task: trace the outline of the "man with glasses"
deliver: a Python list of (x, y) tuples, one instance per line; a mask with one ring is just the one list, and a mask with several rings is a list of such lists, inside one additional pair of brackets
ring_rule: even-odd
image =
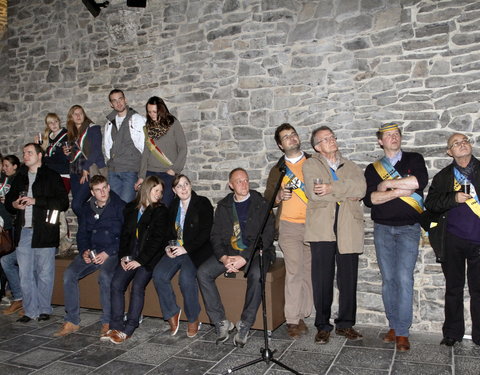
[(445, 303), (445, 319), (443, 327), (443, 338), (441, 345), (452, 346), (457, 342), (461, 342), (465, 332), (464, 307), (465, 262), (467, 264), (467, 273), (470, 298), (470, 308), (472, 323), (472, 338), (475, 345), (480, 345), (480, 213), (479, 198), (476, 191), (480, 189), (480, 162), (472, 154), (472, 147), (469, 139), (464, 134), (456, 133), (448, 138), (447, 149), (447, 154), (453, 158), (453, 162), (434, 176), (425, 203), (426, 208), (433, 213), (440, 214), (443, 218), (436, 224), (445, 228), (441, 232), (441, 242), (445, 250), (442, 265), (442, 269), (446, 280)]
[(329, 127), (323, 126), (313, 131), (310, 142), (316, 153), (303, 164), (303, 172), (308, 200), (306, 215), (305, 234), (304, 240), (310, 243), (312, 262), (312, 275), (313, 296), (316, 312), (315, 325), (318, 331), (314, 339), (317, 344), (328, 344), (333, 326), (330, 322), (336, 263), (337, 269), (337, 284), (339, 291), (339, 304), (338, 315), (335, 321), (335, 333), (350, 340), (359, 340), (364, 337), (353, 328), (356, 318), (356, 295), (358, 268), (358, 255), (363, 252), (364, 228), (363, 211), (361, 200), (366, 190), (365, 179), (361, 168), (340, 154), (334, 133)]
[(144, 148), (145, 140), (143, 128), (147, 119), (128, 106), (127, 101), (122, 90), (114, 89), (109, 93), (109, 101), (113, 110), (107, 117), (107, 122), (105, 126), (104, 145), (105, 155), (108, 160), (107, 164), (109, 169), (108, 178), (111, 188), (123, 201), (128, 202), (132, 201), (135, 197), (135, 193), (134, 186), (137, 180), (141, 162), (141, 156)]
[(308, 331), (303, 319), (311, 315), (313, 307), (311, 277), (311, 260), (310, 247), (304, 240), (306, 209), (308, 200), (305, 194), (305, 183), (302, 168), (305, 161), (311, 156), (301, 150), (301, 143), (295, 128), (288, 123), (284, 123), (277, 127), (274, 137), (277, 145), (284, 154), (270, 171), (265, 192), (265, 199), (270, 200), (280, 177), (281, 169), (285, 168), (286, 172), (279, 190), (275, 198), (275, 204), (278, 208), (276, 216), (279, 222), (279, 235), (278, 242), (284, 256), (286, 270), (285, 287), (285, 300), (284, 313), (286, 318), (288, 335), (293, 338), (297, 338), (304, 334)]
[(396, 342), (397, 351), (406, 351), (410, 350), (409, 333), (413, 315), (413, 303), (414, 271), (418, 253), (418, 248), (420, 237), (420, 215), (423, 211), (423, 190), (428, 182), (428, 175), (423, 156), (417, 153), (402, 151), (401, 146), (402, 135), (398, 123), (393, 122), (382, 125), (377, 132), (377, 140), (386, 155), (366, 168), (365, 175), (367, 183), (367, 191), (364, 202), (367, 207), (371, 207), (371, 217), (374, 222), (374, 240), (377, 258), (382, 277), (382, 295), (386, 316), (389, 322), (389, 331), (383, 338), (383, 342)]

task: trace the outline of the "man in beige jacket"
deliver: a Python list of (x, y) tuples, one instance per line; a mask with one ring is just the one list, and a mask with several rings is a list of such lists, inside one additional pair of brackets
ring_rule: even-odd
[(339, 312), (335, 320), (336, 334), (343, 336), (350, 340), (362, 340), (362, 335), (354, 329), (356, 313), (356, 294), (358, 267), (358, 255), (363, 252), (364, 228), (363, 210), (360, 201), (366, 193), (366, 184), (362, 169), (354, 163), (342, 157), (338, 149), (335, 135), (329, 127), (323, 126), (312, 132), (311, 143), (316, 153), (303, 164), (303, 172), (308, 200), (306, 218), (305, 241), (310, 243), (312, 256), (312, 283), (316, 313), (315, 324), (318, 331), (314, 341), (319, 344), (328, 343), (333, 326), (330, 321), (335, 271), (335, 263), (337, 267), (337, 283), (339, 291)]

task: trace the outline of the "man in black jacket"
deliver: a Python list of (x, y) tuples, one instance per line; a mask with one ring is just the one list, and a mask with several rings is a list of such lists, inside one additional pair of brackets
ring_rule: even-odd
[[(207, 312), (211, 322), (215, 325), (217, 336), (217, 343), (226, 341), (234, 327), (233, 323), (226, 319), (225, 311), (214, 280), (221, 274), (234, 275), (244, 267), (253, 255), (253, 247), (255, 239), (267, 209), (267, 202), (259, 193), (249, 188), (249, 178), (247, 172), (241, 168), (236, 168), (229, 173), (229, 186), (233, 191), (218, 203), (215, 213), (211, 236), (214, 255), (205, 261), (198, 270), (197, 277)], [(240, 321), (236, 324), (237, 332), (233, 340), (234, 344), (243, 347), (247, 340), (250, 327), (254, 324), (258, 308), (261, 302), (261, 292), (259, 262), (258, 253), (254, 258), (248, 275), (245, 301)], [(267, 259), (265, 263), (266, 267), (274, 252), (273, 240), (274, 234), (274, 217), (271, 213), (262, 235), (263, 249)]]
[(15, 240), (21, 287), (23, 294), (23, 307), (26, 314), (17, 321), (25, 323), (33, 319), (48, 320), (52, 311), (51, 300), (53, 289), (55, 269), (55, 249), (59, 243), (59, 215), (61, 211), (67, 211), (69, 203), (67, 193), (60, 175), (47, 167), (42, 165), (43, 151), (37, 143), (28, 143), (23, 150), (23, 160), (26, 168), (22, 168), (13, 183), (11, 193), (6, 196), (6, 207), (11, 213), (16, 214), (15, 229)]
[(445, 250), (442, 267), (446, 281), (445, 304), (445, 319), (443, 327), (443, 339), (440, 343), (451, 347), (457, 342), (461, 342), (465, 331), (464, 306), (465, 261), (467, 265), (467, 274), (470, 297), (470, 307), (472, 322), (472, 338), (475, 345), (480, 345), (480, 208), (477, 190), (480, 191), (480, 163), (472, 154), (472, 148), (469, 138), (463, 134), (455, 133), (448, 139), (447, 152), (454, 159), (452, 163), (443, 169), (434, 177), (425, 202), (426, 209), (437, 214), (446, 213), (446, 221), (442, 239)]

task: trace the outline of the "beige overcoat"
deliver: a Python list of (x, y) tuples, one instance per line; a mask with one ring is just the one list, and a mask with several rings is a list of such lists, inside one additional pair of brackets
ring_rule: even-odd
[[(340, 254), (363, 253), (364, 237), (364, 220), (362, 199), (366, 192), (366, 183), (362, 169), (353, 162), (342, 157), (340, 153), (336, 153), (341, 163), (335, 173), (339, 178), (338, 182), (333, 180), (331, 169), (326, 160), (321, 154), (316, 153), (303, 164), (303, 171), (306, 188), (306, 194), (309, 199), (306, 214), (305, 242), (336, 241)], [(332, 193), (324, 196), (319, 196), (313, 193), (313, 178), (321, 178), (324, 183), (332, 183)], [(335, 235), (334, 230), (335, 213), (337, 202), (340, 202), (338, 217), (337, 231), (338, 239)], [(355, 201), (347, 198), (357, 198)]]

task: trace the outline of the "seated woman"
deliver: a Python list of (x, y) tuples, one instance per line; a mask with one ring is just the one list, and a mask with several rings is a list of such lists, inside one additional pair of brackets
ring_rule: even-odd
[(63, 151), (69, 157), (70, 163), (70, 177), (72, 196), (71, 208), (78, 217), (81, 210), (81, 206), (91, 195), (88, 182), (90, 171), (95, 166), (97, 171), (103, 170), (106, 166), (102, 151), (102, 133), (99, 125), (95, 125), (87, 116), (83, 108), (79, 105), (74, 105), (69, 110), (67, 116), (67, 121), (68, 143), (64, 144)]
[[(120, 262), (113, 277), (111, 285), (111, 311), (110, 330), (107, 335), (113, 344), (120, 344), (130, 337), (138, 326), (144, 303), (145, 289), (152, 276), (152, 270), (164, 253), (164, 248), (167, 241), (168, 209), (160, 202), (163, 192), (163, 182), (156, 176), (149, 176), (143, 183), (135, 200), (127, 204), (124, 211), (124, 223), (120, 240), (119, 254)], [(132, 283), (130, 302), (126, 322), (124, 322), (125, 292), (131, 281)]]
[(197, 268), (214, 253), (210, 241), (210, 234), (213, 221), (213, 208), (208, 198), (196, 194), (192, 189), (191, 183), (188, 177), (184, 175), (177, 175), (174, 180), (172, 186), (177, 197), (173, 201), (169, 209), (169, 239), (176, 239), (176, 245), (167, 247), (166, 254), (159, 262), (153, 271), (153, 279), (158, 294), (163, 316), (169, 322), (172, 336), (178, 332), (181, 310), (176, 303), (176, 299), (171, 284), (171, 280), (178, 270), (180, 270), (179, 283), (183, 295), (185, 312), (188, 321), (187, 328), (187, 336), (191, 338), (197, 335), (199, 327), (198, 317), (200, 309), (196, 276)]
[(186, 162), (187, 150), (187, 145), (185, 135), (182, 127), (180, 123), (169, 111), (165, 103), (161, 98), (155, 96), (148, 99), (146, 106), (147, 116), (146, 124), (144, 128), (145, 134), (145, 146), (142, 155), (139, 177), (135, 185), (135, 191), (146, 176), (153, 175), (159, 176), (164, 182), (167, 188), (161, 201), (168, 207), (173, 199), (173, 193), (170, 187), (176, 174), (180, 174)]

